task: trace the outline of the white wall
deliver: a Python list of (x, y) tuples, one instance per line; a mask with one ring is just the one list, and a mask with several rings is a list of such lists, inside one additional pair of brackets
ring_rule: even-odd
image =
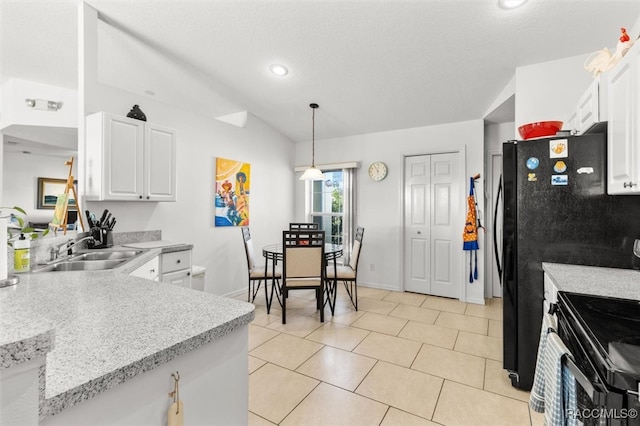
[(509, 140), (520, 139), (519, 135), (514, 130), (514, 122), (507, 122), (509, 123), (489, 124), (485, 126), (485, 143), (487, 152), (502, 152), (502, 143), (503, 143)]
[[(514, 122), (506, 122), (508, 123), (491, 124), (485, 125), (485, 167), (484, 172), (486, 189), (485, 190), (485, 202), (486, 200), (485, 212), (486, 240), (489, 247), (487, 251), (485, 268), (486, 272), (485, 294), (495, 297), (501, 296), (500, 280), (496, 263), (493, 245), (493, 234), (494, 230), (493, 221), (499, 180), (492, 177), (501, 174), (502, 168), (499, 159), (502, 157), (496, 157), (497, 165), (497, 170), (493, 170), (492, 157), (495, 155), (501, 155), (502, 151), (502, 144), (507, 141), (520, 138), (514, 134)], [(498, 224), (498, 244), (501, 244), (501, 228)]]
[[(357, 174), (357, 224), (366, 228), (358, 272), (359, 282), (367, 286), (392, 290), (402, 290), (401, 276), (402, 268), (402, 229), (403, 155), (424, 154), (460, 149), (466, 151), (465, 198), (468, 191), (468, 176), (483, 172), (483, 120), (465, 122), (360, 135), (350, 137), (316, 140), (316, 164), (356, 161), (362, 162)], [(483, 278), (484, 271), (479, 270), (480, 279), (471, 284), (466, 280), (460, 285), (468, 302), (484, 303)], [(380, 182), (374, 182), (367, 176), (367, 168), (373, 161), (384, 161), (390, 170), (387, 178)], [(295, 180), (295, 220), (304, 220), (304, 182)], [(311, 142), (296, 143), (295, 165), (309, 164), (311, 156)], [(485, 249), (483, 236), (480, 234), (478, 264), (483, 266)], [(460, 249), (462, 252), (462, 236), (464, 221), (460, 225)], [(484, 190), (481, 181), (477, 187), (478, 195)], [(483, 198), (478, 196), (479, 209), (483, 209)], [(322, 126), (317, 121), (315, 127)], [(371, 271), (372, 264), (375, 270)]]
[(63, 179), (67, 180), (68, 168), (65, 163), (68, 159), (57, 157), (9, 152), (5, 152), (2, 173), (5, 177), (3, 184), (3, 199), (7, 207), (15, 205), (25, 209), (29, 221), (41, 223), (50, 222), (53, 217), (53, 210), (41, 209), (36, 209), (37, 203), (37, 177)]
[[(11, 78), (2, 87), (0, 100), (1, 104), (0, 129), (12, 125), (29, 125), (63, 127), (77, 127), (78, 111), (77, 92), (73, 90), (41, 83), (15, 78)], [(57, 111), (40, 110), (28, 107), (24, 99), (41, 99), (61, 102), (61, 108)]]
[(100, 109), (112, 113), (126, 115), (133, 104), (139, 104), (149, 121), (177, 130), (177, 202), (146, 203), (142, 202), (88, 202), (82, 207), (98, 213), (107, 208), (117, 219), (116, 231), (162, 230), (163, 239), (194, 244), (193, 263), (207, 268), (205, 290), (220, 295), (226, 295), (246, 291), (247, 267), (240, 229), (236, 227), (214, 227), (214, 202), (215, 158), (220, 157), (249, 162), (251, 167), (250, 210), (250, 227), (256, 249), (281, 239), (280, 231), (291, 221), (293, 210), (292, 160), (293, 156), (293, 143), (254, 116), (250, 116), (245, 128), (238, 128), (184, 109), (173, 107), (101, 85), (99, 99)]
[(528, 123), (542, 121), (557, 120), (566, 121), (575, 110), (580, 96), (584, 93), (593, 79), (583, 68), (585, 61), (589, 54), (585, 54), (557, 60), (516, 68), (515, 127), (516, 136), (518, 126)]
[[(79, 94), (80, 100), (79, 113), (85, 116), (100, 111), (126, 115), (134, 104), (138, 104), (150, 122), (177, 130), (177, 202), (89, 202), (80, 206), (99, 213), (106, 208), (117, 218), (116, 231), (162, 230), (162, 239), (194, 244), (192, 263), (207, 268), (204, 290), (220, 295), (234, 295), (247, 291), (247, 266), (241, 231), (236, 227), (214, 227), (215, 158), (222, 157), (251, 163), (250, 212), (250, 227), (256, 250), (267, 244), (281, 241), (281, 232), (292, 219), (293, 209), (293, 165), (293, 143), (253, 115), (249, 117), (246, 127), (242, 128), (223, 123), (193, 110), (190, 105), (168, 105), (145, 95), (139, 95), (102, 84), (99, 80), (97, 67), (98, 29), (97, 11), (82, 2), (79, 6)], [(84, 149), (84, 119), (79, 122), (79, 156), (81, 160)], [(127, 58), (126, 64), (131, 73), (148, 72), (131, 59)], [(80, 186), (84, 175), (82, 160), (78, 174)], [(171, 75), (167, 75), (167, 84), (178, 84)]]

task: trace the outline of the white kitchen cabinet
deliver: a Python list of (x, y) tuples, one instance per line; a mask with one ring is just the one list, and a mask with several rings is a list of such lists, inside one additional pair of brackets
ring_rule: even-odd
[(160, 254), (135, 270), (130, 275), (156, 281), (160, 281), (187, 288), (191, 288), (191, 250), (183, 250), (174, 252)]
[(155, 281), (159, 281), (160, 266), (159, 257), (160, 256), (156, 256), (132, 272), (131, 271), (130, 275)]
[(576, 110), (576, 129), (579, 134), (584, 134), (587, 130), (600, 121), (599, 94), (599, 79), (595, 79), (589, 86), (585, 93), (579, 99)]
[(99, 112), (88, 116), (86, 120), (86, 165), (87, 169), (86, 196), (88, 200), (157, 201), (176, 201), (176, 131), (146, 122), (103, 112)]
[(609, 74), (608, 79), (608, 173), (608, 194), (636, 194), (640, 192), (640, 83), (640, 43), (636, 43)]
[(191, 250), (180, 251), (162, 254), (161, 265), (161, 278), (162, 282), (168, 283), (191, 289)]
[(580, 97), (577, 102), (576, 106), (569, 117), (564, 122), (563, 129), (572, 131), (578, 134), (582, 134), (599, 131), (602, 126), (607, 120), (607, 101), (608, 85), (607, 80), (598, 76), (591, 83)]

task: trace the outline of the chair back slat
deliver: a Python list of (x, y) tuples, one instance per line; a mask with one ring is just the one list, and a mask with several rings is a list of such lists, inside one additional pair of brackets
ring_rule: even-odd
[(290, 223), (289, 226), (289, 230), (318, 230), (319, 228), (319, 224), (317, 223)]

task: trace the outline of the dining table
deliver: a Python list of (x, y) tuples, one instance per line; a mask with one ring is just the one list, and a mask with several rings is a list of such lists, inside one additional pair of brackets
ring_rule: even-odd
[[(268, 315), (269, 314), (274, 294), (282, 307), (281, 295), (279, 290), (276, 285), (276, 276), (275, 272), (277, 264), (283, 260), (284, 256), (282, 243), (277, 243), (264, 246), (262, 251), (265, 258), (265, 296)], [(332, 262), (334, 270), (334, 277), (337, 277), (337, 264), (336, 260), (343, 255), (343, 246), (331, 243), (324, 243), (324, 252), (325, 266)], [(335, 296), (337, 288), (337, 279), (330, 280), (326, 280), (327, 285), (326, 289), (328, 297), (327, 299), (333, 315), (335, 304)], [(269, 263), (271, 263), (272, 272), (271, 277), (272, 283), (270, 295), (266, 285), (268, 278)]]

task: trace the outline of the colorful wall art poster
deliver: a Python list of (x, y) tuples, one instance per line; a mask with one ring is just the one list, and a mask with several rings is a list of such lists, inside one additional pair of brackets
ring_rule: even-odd
[(215, 192), (215, 226), (249, 226), (250, 164), (233, 160), (221, 158), (216, 158)]

